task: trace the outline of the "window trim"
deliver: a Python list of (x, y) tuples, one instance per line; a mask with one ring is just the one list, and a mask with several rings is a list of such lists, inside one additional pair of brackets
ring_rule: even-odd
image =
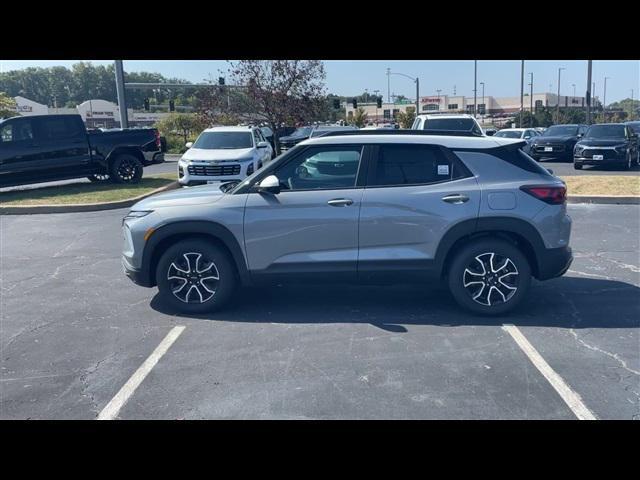
[[(447, 148), (441, 145), (416, 143), (399, 144), (395, 143), (382, 143), (378, 144), (372, 144), (371, 152), (369, 156), (369, 164), (365, 187), (366, 189), (381, 188), (413, 187), (418, 186), (426, 186), (442, 184), (473, 177), (473, 173), (466, 166), (463, 161)], [(432, 148), (439, 151), (442, 155), (449, 162), (450, 166), (459, 170), (463, 175), (455, 178), (450, 178), (432, 182), (415, 183), (407, 184), (398, 184), (376, 185), (370, 183), (374, 181), (381, 147), (391, 145), (398, 145), (405, 146), (407, 145)]]
[(264, 169), (260, 175), (256, 176), (255, 180), (240, 191), (233, 193), (259, 193), (256, 186), (267, 176), (274, 175), (277, 170), (284, 167), (290, 163), (295, 161), (309, 150), (316, 149), (338, 150), (342, 148), (360, 147), (360, 157), (354, 185), (346, 187), (322, 188), (287, 190), (281, 190), (279, 194), (283, 193), (325, 191), (341, 190), (362, 189), (364, 186), (368, 169), (370, 154), (370, 149), (368, 144), (356, 143), (349, 143), (347, 144), (319, 145), (310, 145), (300, 148), (289, 158), (282, 157), (283, 161), (276, 164), (269, 164), (270, 168)]

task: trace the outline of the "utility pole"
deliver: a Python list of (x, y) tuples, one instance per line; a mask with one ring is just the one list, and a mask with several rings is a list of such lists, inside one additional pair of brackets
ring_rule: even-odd
[(388, 103), (391, 103), (390, 86), (390, 68), (387, 68), (388, 86)]
[(573, 97), (575, 97), (576, 91), (575, 93), (576, 85), (574, 84), (572, 84), (573, 90)]
[(128, 128), (128, 116), (124, 84), (124, 77), (123, 64), (122, 60), (115, 60), (115, 75), (118, 105), (120, 114), (120, 125), (122, 129)]
[(631, 107), (630, 116), (629, 120), (633, 120), (634, 114), (634, 89), (631, 89)]
[(374, 90), (374, 92), (376, 99), (376, 118), (375, 122), (377, 126), (378, 120), (378, 100), (378, 96), (379, 90)]
[(440, 109), (440, 93), (442, 90), (440, 89), (435, 90), (437, 91), (438, 99), (438, 109)]
[(474, 104), (473, 113), (474, 119), (476, 118), (477, 110), (477, 60), (474, 60)]
[(417, 76), (415, 80), (416, 84), (416, 113), (415, 111), (416, 118), (418, 114), (419, 116), (419, 79)]
[(521, 90), (520, 101), (521, 99), (520, 106), (520, 118), (519, 127), (522, 128), (523, 121), (524, 101), (523, 97), (524, 95), (524, 60), (521, 60)]
[(533, 106), (534, 102), (533, 97), (533, 72), (529, 72), (531, 77), (529, 85), (530, 85), (530, 113), (533, 117)]
[(564, 67), (560, 67), (558, 70), (558, 87), (557, 102), (556, 123), (557, 124), (559, 123), (560, 119), (560, 85), (561, 85), (560, 81), (561, 77), (561, 71), (565, 69)]
[(483, 105), (482, 118), (484, 124), (484, 119), (486, 110), (485, 97), (485, 84), (484, 82), (480, 82), (480, 83), (482, 86), (482, 103)]
[(591, 125), (591, 102), (592, 100), (591, 95), (594, 93), (590, 89), (592, 82), (592, 60), (588, 60), (587, 84), (586, 101), (586, 121), (587, 125)]
[(606, 95), (607, 79), (612, 78), (610, 77), (605, 77), (604, 79), (604, 83), (603, 102), (603, 107), (604, 123), (607, 123), (606, 110)]

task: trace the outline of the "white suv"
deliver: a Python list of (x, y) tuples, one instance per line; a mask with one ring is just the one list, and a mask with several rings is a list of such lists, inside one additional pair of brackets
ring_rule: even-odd
[(441, 131), (448, 134), (455, 134), (455, 132), (462, 132), (469, 133), (475, 136), (486, 136), (476, 119), (473, 116), (465, 114), (425, 114), (417, 116), (411, 128), (413, 130), (418, 130)]
[(243, 127), (217, 127), (206, 129), (201, 133), (193, 144), (187, 143), (187, 150), (178, 163), (178, 172), (179, 184), (187, 186), (201, 184), (242, 180), (253, 173), (271, 160), (273, 153), (273, 149), (258, 127)]

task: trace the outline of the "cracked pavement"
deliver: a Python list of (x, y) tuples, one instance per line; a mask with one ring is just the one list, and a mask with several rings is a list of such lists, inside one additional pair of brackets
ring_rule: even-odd
[(573, 413), (500, 325), (512, 322), (599, 419), (640, 419), (640, 210), (639, 206), (569, 205), (574, 224), (571, 242), (576, 259), (565, 277), (544, 282), (534, 282), (525, 303), (515, 314), (495, 320), (463, 314), (440, 284), (430, 288), (413, 285), (385, 287), (331, 286), (296, 286), (244, 289), (228, 310), (207, 316), (184, 317), (165, 310), (156, 297), (156, 290), (137, 287), (123, 275), (119, 257), (121, 245), (120, 221), (126, 211), (0, 217), (0, 419), (94, 419), (175, 325), (186, 325), (186, 330), (160, 360), (120, 412), (119, 419), (271, 418), (486, 419), (574, 419)]

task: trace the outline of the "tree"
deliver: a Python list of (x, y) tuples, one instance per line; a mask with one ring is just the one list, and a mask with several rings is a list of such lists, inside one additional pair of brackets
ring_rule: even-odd
[(408, 129), (413, 125), (416, 116), (415, 113), (415, 107), (407, 107), (406, 112), (401, 112), (403, 111), (398, 112), (397, 116), (397, 120), (401, 128)]
[(160, 132), (167, 133), (174, 133), (182, 136), (184, 143), (188, 142), (190, 137), (201, 132), (206, 127), (206, 123), (199, 116), (192, 114), (188, 114), (174, 113), (167, 116), (156, 123), (156, 127)]
[(230, 62), (231, 70), (231, 84), (244, 87), (241, 94), (234, 95), (228, 109), (242, 117), (257, 122), (266, 122), (274, 132), (274, 141), (277, 153), (279, 153), (277, 130), (281, 125), (307, 123), (318, 117), (325, 107), (324, 80), (326, 76), (323, 63), (317, 60), (242, 60), (236, 63)]
[(12, 117), (18, 115), (16, 109), (16, 103), (14, 99), (8, 96), (4, 92), (0, 92), (0, 118), (7, 118)]
[(366, 125), (367, 121), (368, 115), (362, 107), (358, 107), (356, 111), (354, 113), (352, 118), (351, 119), (351, 123), (356, 126), (360, 128), (364, 127)]

